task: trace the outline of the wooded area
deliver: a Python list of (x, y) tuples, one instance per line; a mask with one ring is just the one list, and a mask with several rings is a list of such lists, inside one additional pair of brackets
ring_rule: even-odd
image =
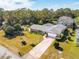
[(58, 9), (55, 11), (52, 9), (48, 10), (50, 9), (45, 8), (41, 10), (36, 10), (26, 9), (24, 8), (10, 11), (5, 10), (1, 8), (0, 9), (0, 26), (2, 22), (5, 21), (7, 21), (5, 22), (9, 24), (7, 25), (15, 25), (13, 24), (18, 23), (22, 25), (29, 24), (27, 25), (34, 24), (43, 24), (49, 22), (50, 23), (54, 23), (52, 24), (56, 23), (56, 19), (57, 21), (59, 17), (62, 16), (69, 16), (75, 18), (79, 16), (79, 10), (72, 10), (68, 8), (63, 9), (63, 8)]
[(59, 17), (62, 16), (68, 16), (76, 19), (76, 20), (79, 25), (79, 10), (72, 10), (68, 8), (63, 9), (63, 8), (58, 9), (55, 11), (52, 9), (48, 10), (50, 9), (45, 8), (41, 10), (33, 10), (24, 8), (15, 10), (10, 10), (10, 11), (2, 9), (1, 7), (0, 10), (0, 26), (5, 32), (7, 34), (13, 35), (14, 31), (16, 32), (17, 30), (18, 32), (22, 30), (21, 27), (21, 25), (27, 25), (38, 24), (42, 24), (49, 23), (56, 24)]

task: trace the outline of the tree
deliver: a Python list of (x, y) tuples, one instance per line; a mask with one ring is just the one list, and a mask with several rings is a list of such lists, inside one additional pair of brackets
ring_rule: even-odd
[(13, 26), (18, 23), (21, 25), (27, 25), (38, 24), (42, 24), (49, 23), (56, 24), (59, 17), (62, 16), (66, 16), (75, 17), (73, 16), (78, 17), (79, 15), (79, 10), (72, 10), (68, 8), (62, 8), (58, 9), (55, 11), (52, 9), (48, 10), (50, 9), (45, 8), (41, 10), (34, 10), (23, 8), (15, 10), (9, 11), (3, 10), (1, 7), (0, 12), (0, 18), (1, 16), (0, 21), (1, 26), (3, 21), (2, 20), (6, 21), (9, 25)]
[(21, 31), (21, 25), (18, 23), (14, 25), (15, 31)]
[(55, 12), (55, 17), (58, 18), (61, 16), (64, 16), (64, 12), (63, 8), (59, 8), (61, 9), (57, 9)]
[(79, 25), (79, 17), (75, 17), (77, 18), (75, 20), (78, 25)]
[(0, 27), (2, 26), (3, 20), (4, 22), (3, 15), (4, 9), (2, 8), (0, 8)]
[(72, 10), (72, 12), (76, 18), (77, 17), (79, 16), (79, 10)]
[(64, 10), (64, 14), (65, 16), (74, 17), (74, 15), (71, 10), (70, 8), (65, 8)]
[(10, 26), (6, 26), (8, 27), (5, 27), (4, 31), (6, 35), (14, 36), (12, 35), (14, 35), (14, 27)]
[(5, 23), (2, 28), (3, 28), (3, 29), (5, 33), (5, 35), (8, 35), (13, 36), (17, 34), (21, 34), (23, 33), (19, 33), (22, 31), (20, 23), (19, 25), (18, 23), (13, 26), (12, 26), (7, 23)]
[(3, 17), (0, 17), (0, 28), (2, 25), (4, 20)]

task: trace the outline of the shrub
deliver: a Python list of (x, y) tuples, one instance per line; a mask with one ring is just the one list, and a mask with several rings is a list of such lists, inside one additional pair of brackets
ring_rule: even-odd
[(24, 41), (21, 41), (21, 42), (23, 46), (28, 44)]
[(35, 47), (37, 45), (33, 43), (31, 44), (30, 45), (30, 46)]

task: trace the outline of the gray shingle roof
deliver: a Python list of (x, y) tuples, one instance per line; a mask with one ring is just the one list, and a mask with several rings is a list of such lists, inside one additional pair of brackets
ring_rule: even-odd
[(56, 34), (60, 34), (62, 31), (66, 29), (66, 26), (65, 26), (61, 24), (56, 24), (58, 25), (54, 25), (51, 30), (48, 31), (48, 32)]
[(66, 26), (62, 25), (63, 24), (51, 25), (53, 24), (49, 25), (37, 25), (35, 24), (30, 27), (31, 29), (40, 31), (49, 33), (60, 34), (65, 28), (66, 30)]

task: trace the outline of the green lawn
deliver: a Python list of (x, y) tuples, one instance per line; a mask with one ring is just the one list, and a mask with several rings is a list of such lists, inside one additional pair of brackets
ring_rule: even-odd
[[(38, 34), (30, 33), (26, 31), (24, 31), (24, 36), (18, 36), (14, 38), (10, 39), (4, 37), (5, 33), (2, 31), (0, 31), (0, 44), (3, 45), (14, 52), (14, 53), (18, 54), (19, 51), (22, 55), (23, 55), (28, 52), (34, 47), (30, 45), (33, 45), (31, 44), (36, 45), (41, 42), (43, 38), (42, 35)], [(21, 40), (22, 37), (24, 41), (26, 41), (27, 45), (23, 46), (22, 46), (21, 42), (22, 38)], [(23, 38), (23, 37), (24, 37), (25, 38)]]
[(29, 44), (33, 44), (31, 43), (37, 44), (43, 40), (43, 36), (39, 34), (31, 33), (30, 33), (26, 31), (24, 31), (24, 36), (27, 36), (25, 37), (30, 39), (27, 40)]

